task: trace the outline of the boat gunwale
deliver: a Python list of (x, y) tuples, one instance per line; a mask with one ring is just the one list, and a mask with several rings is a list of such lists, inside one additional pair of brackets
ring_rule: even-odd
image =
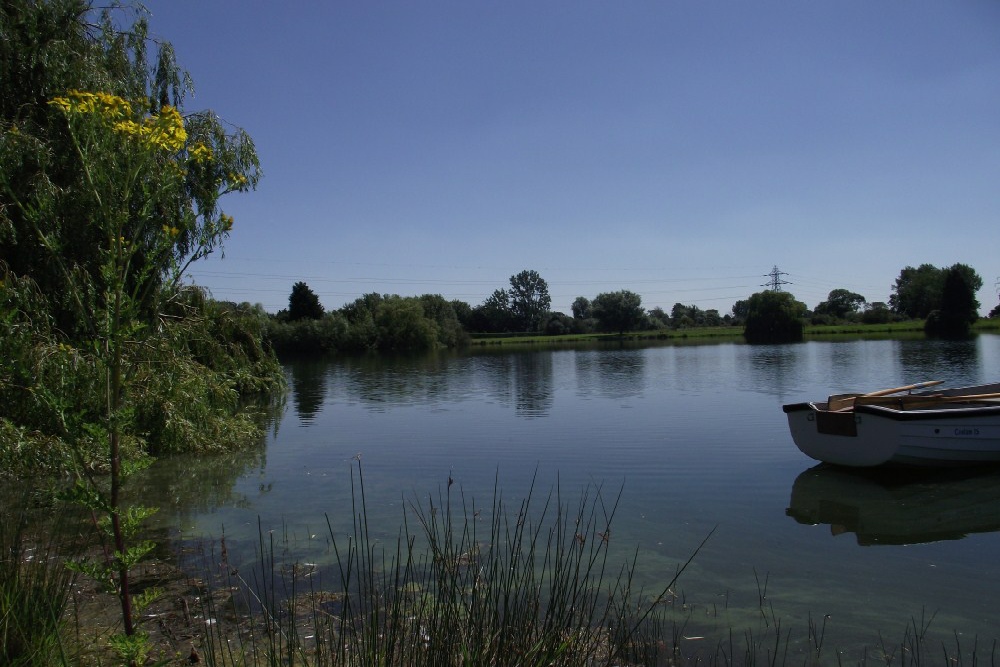
[(984, 405), (970, 406), (963, 404), (954, 404), (951, 406), (926, 409), (902, 410), (888, 406), (870, 405), (859, 405), (854, 408), (855, 413), (875, 415), (899, 421), (919, 421), (960, 418), (965, 419), (970, 418), (1000, 415), (1000, 405)]
[[(955, 404), (951, 406), (927, 409), (903, 410), (887, 406), (871, 405), (858, 405), (851, 410), (855, 413), (869, 414), (899, 421), (918, 421), (957, 418), (972, 418), (982, 416), (989, 416), (1000, 415), (1000, 405), (980, 405), (970, 406), (963, 404)], [(815, 402), (803, 402), (783, 405), (782, 409), (786, 414), (805, 411), (824, 412)]]

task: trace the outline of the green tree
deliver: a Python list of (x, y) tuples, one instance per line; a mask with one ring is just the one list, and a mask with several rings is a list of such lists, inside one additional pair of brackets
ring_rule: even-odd
[(882, 302), (872, 302), (862, 314), (861, 318), (863, 323), (870, 324), (884, 324), (889, 323), (892, 319), (892, 312), (886, 303)]
[(375, 316), (375, 323), (377, 331), (377, 339), (376, 346), (378, 350), (399, 352), (422, 351), (432, 349), (437, 345), (438, 329), (435, 323), (424, 316), (424, 312), (419, 299), (414, 297), (405, 298), (393, 294), (383, 300)]
[(436, 324), (438, 335), (438, 342), (441, 346), (450, 348), (456, 346), (465, 341), (467, 337), (457, 316), (454, 306), (454, 302), (447, 301), (443, 296), (434, 294), (426, 294), (418, 297), (425, 317)]
[(560, 312), (550, 312), (547, 316), (543, 326), (543, 330), (546, 335), (561, 335), (575, 333), (579, 324), (579, 320), (568, 316)]
[(573, 302), (571, 308), (574, 318), (582, 320), (590, 318), (592, 316), (591, 309), (591, 304), (590, 300), (582, 296), (578, 296)]
[(294, 322), (303, 319), (319, 319), (323, 317), (324, 313), (324, 309), (318, 297), (309, 287), (305, 282), (300, 281), (295, 283), (292, 288), (289, 298), (289, 307), (287, 313), (287, 317), (289, 321)]
[(939, 268), (929, 264), (922, 264), (918, 268), (906, 267), (902, 270), (893, 287), (893, 292), (889, 298), (889, 307), (896, 313), (912, 319), (926, 319), (932, 311), (941, 309), (943, 305), (944, 287), (947, 276), (951, 270), (961, 274), (964, 280), (975, 294), (982, 286), (982, 280), (975, 270), (965, 264), (957, 263), (950, 268)]
[(674, 328), (683, 328), (693, 326), (703, 326), (706, 322), (705, 312), (695, 305), (686, 305), (679, 303), (675, 303), (671, 311), (671, 323)]
[(850, 291), (846, 289), (835, 289), (830, 292), (826, 301), (822, 302), (814, 309), (814, 313), (818, 315), (828, 315), (837, 319), (844, 319), (862, 309), (866, 302), (865, 297), (859, 294)]
[(511, 311), (509, 295), (507, 290), (497, 289), (479, 306), (474, 309), (471, 320), (474, 331), (498, 333), (510, 331), (512, 327), (513, 316)]
[(670, 324), (670, 315), (663, 310), (661, 306), (658, 306), (648, 311), (649, 320), (655, 328), (667, 328)]
[(546, 281), (535, 270), (524, 270), (510, 278), (510, 288), (508, 293), (509, 305), (513, 326), (522, 331), (535, 331), (539, 330), (544, 316), (548, 313), (551, 303)]
[(642, 307), (640, 295), (627, 290), (599, 294), (595, 297), (592, 303), (593, 316), (597, 319), (602, 330), (609, 331), (614, 331), (622, 334), (635, 328), (645, 321), (645, 313)]
[(749, 300), (739, 300), (731, 307), (732, 314), (737, 323), (744, 322), (749, 311)]
[(957, 264), (945, 270), (945, 277), (940, 300), (940, 308), (929, 313), (925, 325), (925, 332), (931, 335), (945, 337), (964, 337), (969, 335), (972, 325), (978, 318), (979, 303), (975, 296), (977, 281), (981, 286), (981, 280), (974, 273), (970, 278), (968, 266)]
[(804, 328), (803, 319), (806, 308), (789, 293), (770, 290), (753, 294), (748, 300), (746, 318), (744, 328), (744, 336), (748, 343), (780, 343), (802, 341)]
[(944, 274), (942, 270), (930, 264), (925, 263), (916, 268), (908, 266), (901, 270), (900, 275), (896, 280), (889, 298), (890, 308), (896, 313), (912, 319), (925, 319), (931, 311), (939, 307), (944, 278)]
[(473, 310), (469, 303), (456, 299), (450, 302), (454, 313), (459, 323), (464, 330), (469, 331), (472, 320), (472, 314)]

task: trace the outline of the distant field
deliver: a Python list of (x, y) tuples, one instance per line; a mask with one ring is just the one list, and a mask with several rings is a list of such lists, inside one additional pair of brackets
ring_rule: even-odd
[[(555, 345), (571, 343), (620, 340), (635, 341), (649, 340), (706, 341), (742, 340), (743, 326), (722, 326), (679, 329), (670, 329), (630, 332), (623, 335), (596, 333), (559, 335), (555, 336), (516, 334), (494, 335), (473, 335), (470, 344), (477, 346), (500, 345)], [(887, 324), (859, 324), (849, 323), (837, 325), (805, 326), (805, 339), (822, 339), (841, 336), (870, 336), (885, 337), (923, 335), (923, 320), (914, 320)], [(980, 319), (972, 329), (977, 332), (1000, 331), (1000, 319)]]

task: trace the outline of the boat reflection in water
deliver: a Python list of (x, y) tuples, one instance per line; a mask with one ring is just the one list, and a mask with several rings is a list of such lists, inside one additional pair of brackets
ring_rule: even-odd
[(967, 534), (1000, 531), (1000, 468), (993, 466), (974, 470), (966, 468), (944, 469), (900, 469), (856, 470), (821, 464), (802, 472), (794, 482), (787, 515), (804, 524), (829, 524), (832, 534), (855, 533), (859, 545), (897, 545), (963, 539)]

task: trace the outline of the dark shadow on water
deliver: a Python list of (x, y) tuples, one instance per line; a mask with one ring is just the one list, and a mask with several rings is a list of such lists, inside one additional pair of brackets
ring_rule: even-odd
[(1000, 531), (1000, 466), (986, 466), (938, 469), (890, 468), (856, 470), (821, 464), (802, 472), (795, 480), (786, 514), (802, 524), (829, 524), (832, 536), (854, 532), (859, 545), (902, 545), (961, 539), (970, 534)]

